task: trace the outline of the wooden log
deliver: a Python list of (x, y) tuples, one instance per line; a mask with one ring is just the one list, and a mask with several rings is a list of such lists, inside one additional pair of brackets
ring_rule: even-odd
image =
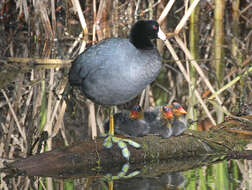
[[(206, 155), (212, 155), (228, 153), (240, 152), (246, 144), (244, 140), (239, 138), (234, 133), (230, 132), (230, 126), (234, 127), (233, 123), (240, 128), (241, 126), (252, 129), (250, 123), (234, 120), (229, 120), (221, 124), (220, 124), (218, 128), (208, 132), (202, 132), (187, 130), (184, 135), (177, 137), (172, 137), (168, 139), (163, 139), (157, 136), (148, 136), (131, 139), (139, 143), (142, 147), (138, 149), (128, 145), (128, 148), (130, 152), (130, 164), (140, 164), (147, 162), (158, 160), (165, 160), (171, 158), (182, 158), (186, 159), (195, 156), (199, 157)], [(122, 155), (121, 150), (115, 143), (111, 149), (104, 148), (102, 144), (105, 138), (99, 138), (94, 141), (80, 142), (70, 146), (61, 148), (40, 154), (17, 160), (12, 163), (8, 164), (4, 171), (11, 170), (17, 172), (20, 174), (31, 176), (64, 176), (66, 172), (68, 175), (77, 171), (82, 171), (89, 175), (95, 175), (98, 171), (101, 173), (106, 170), (120, 166), (127, 161)], [(252, 115), (246, 118), (252, 121)]]

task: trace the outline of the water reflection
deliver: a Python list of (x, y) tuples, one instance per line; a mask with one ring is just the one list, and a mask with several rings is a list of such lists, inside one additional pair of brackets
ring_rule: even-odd
[[(170, 172), (159, 175), (161, 176), (153, 177), (137, 177), (140, 173), (140, 171), (134, 171), (128, 174), (127, 175), (130, 165), (129, 163), (125, 163), (122, 168), (120, 172), (115, 176), (112, 176), (112, 174), (108, 174), (104, 176), (104, 181), (106, 181), (108, 185), (109, 189), (124, 189), (139, 190), (143, 189), (147, 190), (156, 189), (162, 189), (165, 187), (169, 187), (173, 188), (177, 187), (182, 186), (184, 185), (186, 180), (185, 179), (183, 175), (179, 172)], [(104, 185), (103, 181), (99, 180), (102, 186)]]
[(140, 174), (140, 171), (136, 171), (132, 172), (127, 175), (126, 175), (128, 171), (129, 167), (129, 163), (125, 163), (120, 171), (115, 177), (110, 174), (105, 175), (104, 178), (100, 178), (96, 180), (91, 184), (89, 189), (101, 189), (105, 186), (109, 189), (114, 189), (114, 190), (118, 189), (122, 190), (126, 189), (137, 190), (155, 190), (168, 188), (171, 189), (178, 187), (182, 187), (185, 185), (186, 181), (185, 177), (179, 172), (171, 172), (165, 173), (155, 177), (141, 176), (136, 176)]
[[(233, 160), (229, 161), (224, 161), (214, 164), (186, 171), (169, 172), (161, 174), (157, 176), (153, 173), (145, 174), (141, 173), (137, 176), (129, 178), (122, 178), (114, 180), (107, 181), (102, 178), (92, 181), (92, 183), (87, 186), (87, 190), (98, 190), (103, 189), (124, 190), (128, 189), (133, 190), (150, 190), (173, 189), (184, 189), (195, 190), (193, 189), (203, 190), (207, 189), (212, 190), (220, 189), (227, 190), (234, 190), (239, 189), (250, 190), (252, 186), (252, 181), (251, 177), (247, 172), (249, 167), (251, 170), (252, 161), (244, 161)], [(151, 169), (155, 170), (155, 168), (148, 168)]]
[(130, 165), (128, 162), (126, 163), (122, 166), (122, 167), (121, 171), (115, 176), (111, 176), (113, 175), (109, 173), (110, 174), (106, 174), (104, 178), (106, 179), (104, 180), (111, 181), (124, 178), (130, 178), (136, 176), (141, 172), (139, 171), (134, 171), (130, 173), (127, 175)]
[(171, 173), (167, 173), (160, 175), (162, 176), (154, 177), (136, 177), (128, 179), (123, 180), (119, 180), (115, 182), (114, 183), (114, 189), (119, 189), (124, 190), (128, 189), (135, 190), (155, 190), (168, 188), (171, 189), (178, 187), (183, 187), (186, 182), (186, 181), (183, 175), (179, 172), (173, 172)]
[[(140, 166), (135, 164), (130, 166), (128, 162), (116, 171), (111, 167), (111, 171), (104, 171), (105, 175), (100, 175), (102, 172), (97, 171), (95, 175), (91, 176), (87, 176), (87, 172), (84, 168), (81, 173), (73, 173), (63, 178), (59, 176), (54, 178), (37, 177), (15, 176), (6, 176), (6, 174), (2, 173), (1, 183), (1, 187), (6, 187), (3, 189), (12, 189), (10, 184), (16, 185), (15, 186), (22, 190), (24, 185), (38, 189), (46, 184), (48, 179), (51, 179), (55, 190), (66, 189), (93, 190), (103, 190), (107, 189), (112, 190), (129, 190), (144, 190), (179, 189), (192, 189), (203, 190), (207, 189), (212, 190), (218, 189), (229, 190), (235, 190), (239, 189), (250, 190), (252, 187), (252, 176), (250, 175), (252, 168), (252, 160), (226, 160), (212, 164), (206, 164), (211, 160), (207, 160), (202, 160), (203, 166), (195, 168), (195, 165), (191, 164), (190, 167), (196, 169), (179, 170), (178, 167), (169, 167), (169, 162), (174, 163), (171, 165), (177, 165), (171, 160), (158, 163), (147, 163)], [(179, 162), (181, 166), (184, 163)], [(199, 159), (197, 162), (200, 163)]]

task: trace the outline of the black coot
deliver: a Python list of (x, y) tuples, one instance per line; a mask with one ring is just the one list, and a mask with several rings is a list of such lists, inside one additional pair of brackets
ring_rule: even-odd
[(69, 83), (74, 86), (79, 86), (85, 95), (96, 103), (106, 105), (116, 105), (126, 103), (135, 97), (150, 83), (156, 78), (160, 71), (162, 64), (162, 59), (157, 50), (152, 44), (151, 39), (159, 38), (163, 40), (166, 39), (165, 35), (161, 30), (157, 22), (152, 20), (140, 20), (134, 24), (130, 32), (130, 39), (116, 38), (112, 38), (104, 40), (88, 48), (73, 61), (69, 74)]

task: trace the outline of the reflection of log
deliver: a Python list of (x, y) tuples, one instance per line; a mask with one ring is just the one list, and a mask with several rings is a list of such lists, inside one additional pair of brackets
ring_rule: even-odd
[[(202, 156), (208, 154), (214, 155), (215, 154), (230, 153), (241, 150), (245, 145), (243, 140), (239, 139), (236, 135), (225, 130), (229, 126), (235, 127), (231, 123), (235, 123), (237, 128), (243, 127), (251, 130), (252, 128), (251, 124), (233, 120), (229, 120), (219, 126), (220, 129), (213, 130), (209, 132), (186, 131), (184, 135), (179, 137), (173, 137), (165, 140), (155, 136), (146, 136), (146, 137), (131, 139), (143, 145), (141, 149), (135, 149), (134, 147), (128, 146), (131, 154), (130, 159), (130, 163), (142, 163), (145, 161), (162, 160), (170, 158), (187, 158), (193, 156)], [(122, 157), (121, 151), (115, 143), (111, 149), (105, 149), (102, 145), (104, 139), (100, 138), (95, 141), (81, 142), (74, 145), (29, 157), (25, 159), (18, 160), (13, 163), (9, 164), (10, 168), (27, 175), (52, 176), (60, 176), (60, 174), (76, 172), (81, 170), (90, 175), (91, 173), (95, 174), (100, 169), (106, 169), (114, 167), (126, 162), (125, 158)], [(251, 122), (252, 116), (247, 117)]]

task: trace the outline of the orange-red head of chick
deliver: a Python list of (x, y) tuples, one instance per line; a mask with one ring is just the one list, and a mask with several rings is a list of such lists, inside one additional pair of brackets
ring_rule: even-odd
[(139, 120), (143, 119), (144, 115), (144, 113), (140, 105), (135, 105), (130, 112), (130, 117), (131, 119), (135, 119)]
[(171, 106), (166, 105), (162, 107), (162, 115), (163, 119), (168, 120), (172, 120), (173, 118), (173, 113), (171, 108), (169, 107)]
[(172, 111), (175, 116), (178, 117), (182, 115), (188, 114), (187, 113), (184, 109), (179, 103), (175, 102), (173, 102), (172, 105)]

